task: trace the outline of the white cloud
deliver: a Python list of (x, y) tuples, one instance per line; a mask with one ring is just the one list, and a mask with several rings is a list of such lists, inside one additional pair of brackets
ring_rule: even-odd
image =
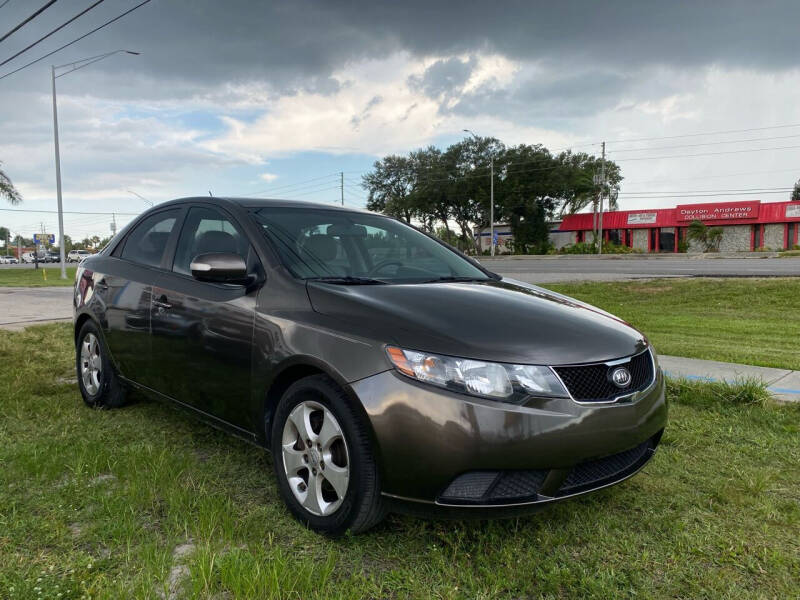
[(260, 179), (261, 179), (269, 183), (273, 182), (274, 181), (279, 177), (277, 174), (271, 173), (266, 172), (259, 175)]

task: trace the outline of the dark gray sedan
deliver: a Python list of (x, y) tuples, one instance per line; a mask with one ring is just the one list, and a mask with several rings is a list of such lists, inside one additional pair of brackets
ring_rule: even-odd
[(564, 296), (495, 275), (447, 245), (395, 219), (366, 212), (313, 204), (249, 199), (189, 198), (162, 204), (139, 216), (101, 252), (85, 259), (77, 270), (74, 295), (76, 362), (80, 390), (88, 406), (111, 408), (124, 405), (129, 387), (177, 404), (212, 424), (270, 450), (280, 491), (291, 512), (307, 526), (330, 535), (362, 531), (377, 523), (390, 510), (473, 516), (517, 514), (620, 482), (640, 470), (653, 455), (667, 421), (663, 377), (653, 349), (642, 334), (612, 315)]

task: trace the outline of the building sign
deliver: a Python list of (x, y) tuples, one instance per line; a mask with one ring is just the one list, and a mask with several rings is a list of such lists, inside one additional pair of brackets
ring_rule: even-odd
[(657, 212), (648, 212), (646, 213), (629, 213), (627, 216), (627, 224), (632, 225), (655, 224), (657, 219)]
[(705, 204), (677, 205), (676, 210), (677, 220), (682, 222), (698, 220), (701, 221), (729, 221), (757, 219), (759, 215), (760, 201), (749, 201), (747, 202), (736, 202)]
[(785, 218), (800, 218), (800, 204), (796, 204), (792, 205), (786, 205)]

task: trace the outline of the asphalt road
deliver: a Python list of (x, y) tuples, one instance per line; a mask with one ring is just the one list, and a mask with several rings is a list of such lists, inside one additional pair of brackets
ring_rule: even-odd
[(800, 276), (800, 258), (648, 258), (644, 257), (628, 258), (619, 258), (559, 257), (555, 258), (537, 257), (508, 259), (497, 259), (483, 258), (482, 263), (489, 269), (504, 276), (532, 283), (566, 282), (586, 280), (607, 281), (662, 277), (686, 277), (699, 276), (748, 277)]

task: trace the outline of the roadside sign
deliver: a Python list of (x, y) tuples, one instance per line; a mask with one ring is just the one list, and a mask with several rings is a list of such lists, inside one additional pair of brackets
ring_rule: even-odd
[(38, 233), (34, 233), (33, 236), (34, 242), (37, 244), (49, 243), (51, 245), (55, 244), (55, 234)]

